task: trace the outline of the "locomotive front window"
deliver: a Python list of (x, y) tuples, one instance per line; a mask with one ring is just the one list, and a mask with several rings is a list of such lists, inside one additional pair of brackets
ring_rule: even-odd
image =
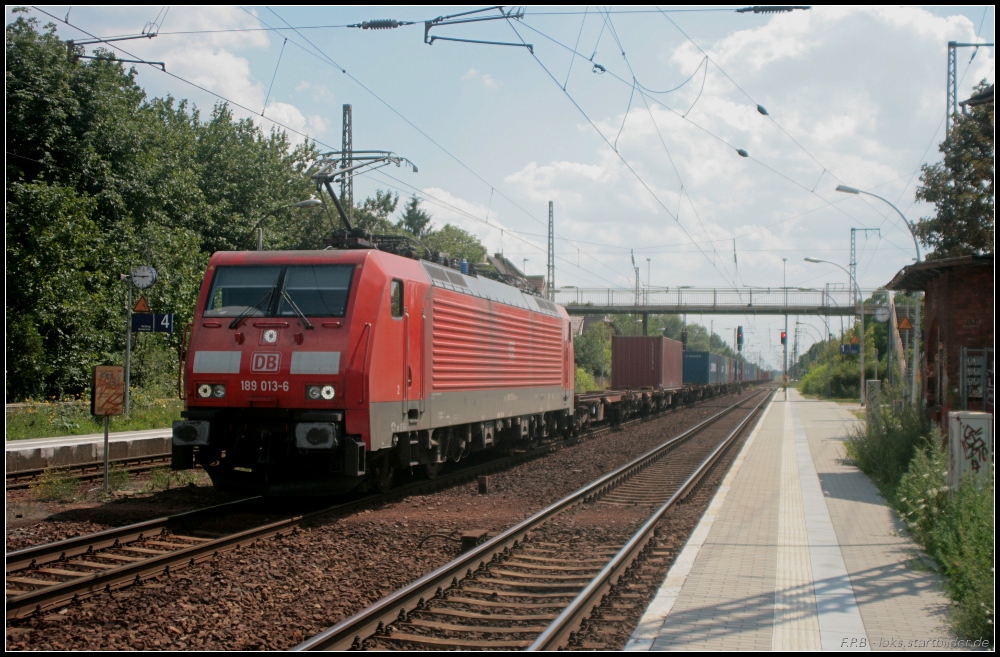
[(284, 295), (279, 299), (278, 316), (295, 316), (296, 312), (293, 305), (299, 308), (305, 316), (318, 317), (341, 317), (345, 315), (352, 274), (354, 270), (354, 265), (296, 265), (287, 267), (284, 283)]
[(214, 277), (205, 312), (203, 317), (234, 317), (244, 314), (248, 316), (264, 316), (268, 313), (269, 307), (282, 270), (282, 266), (227, 266), (218, 268)]

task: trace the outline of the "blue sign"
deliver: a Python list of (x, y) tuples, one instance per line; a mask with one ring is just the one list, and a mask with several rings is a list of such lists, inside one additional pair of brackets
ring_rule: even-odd
[(860, 344), (845, 344), (840, 346), (840, 353), (845, 355), (850, 354), (860, 354)]
[(142, 313), (137, 313), (132, 315), (132, 323), (131, 328), (132, 332), (153, 332), (172, 333), (174, 324), (174, 314)]

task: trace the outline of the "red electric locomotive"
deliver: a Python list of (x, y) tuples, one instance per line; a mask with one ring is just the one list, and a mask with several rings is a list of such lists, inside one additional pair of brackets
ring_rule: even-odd
[(202, 465), (220, 488), (291, 494), (343, 492), (362, 484), (385, 490), (398, 469), (421, 467), (432, 477), (446, 461), (456, 461), (476, 450), (538, 440), (573, 430), (574, 363), (570, 324), (564, 308), (503, 283), (441, 265), (366, 247), (341, 250), (270, 252), (218, 252), (211, 258), (183, 354), (185, 410), (173, 429), (174, 468)]

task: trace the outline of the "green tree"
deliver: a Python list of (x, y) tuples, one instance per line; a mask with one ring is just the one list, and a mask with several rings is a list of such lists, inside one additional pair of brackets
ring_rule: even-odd
[(357, 204), (353, 212), (352, 221), (355, 228), (359, 228), (374, 234), (405, 234), (406, 232), (395, 225), (389, 218), (396, 210), (399, 198), (397, 194), (377, 189), (374, 197), (368, 197), (362, 202)]
[[(941, 163), (922, 166), (921, 183), (916, 195), (918, 199), (932, 203), (936, 206), (935, 216), (923, 218), (916, 223), (916, 231), (921, 241), (933, 248), (927, 257), (931, 259), (994, 252), (994, 104), (990, 102), (971, 108), (968, 114), (956, 114), (949, 134), (939, 148), (944, 157)], [(975, 92), (985, 91), (988, 85), (985, 80), (976, 87)]]
[[(122, 362), (125, 349), (125, 287), (117, 276), (142, 263), (157, 267), (160, 281), (145, 294), (156, 312), (173, 312), (180, 327), (190, 320), (208, 256), (215, 250), (251, 248), (256, 225), (264, 225), (267, 245), (279, 248), (315, 248), (329, 229), (320, 213), (281, 209), (307, 197), (314, 187), (304, 173), (316, 150), (309, 143), (292, 148), (283, 132), (264, 133), (251, 120), (236, 120), (226, 105), (216, 105), (207, 121), (183, 100), (147, 98), (134, 76), (106, 52), (94, 60), (72, 60), (51, 24), (40, 30), (36, 21), (19, 16), (5, 28), (7, 136), (5, 226), (8, 286), (5, 311), (8, 398), (81, 394), (86, 389), (92, 364)], [(175, 375), (177, 334), (143, 338), (136, 344), (136, 381), (167, 383)]]
[(408, 202), (406, 206), (400, 221), (396, 224), (398, 228), (404, 228), (415, 237), (418, 239), (422, 238), (427, 233), (428, 227), (432, 218), (431, 215), (419, 207), (420, 201), (414, 194)]
[(420, 242), (429, 249), (448, 254), (452, 258), (465, 259), (470, 263), (481, 263), (485, 261), (487, 250), (475, 236), (464, 230), (447, 223), (443, 228), (427, 232)]
[(574, 345), (575, 361), (577, 366), (597, 376), (608, 376), (611, 372), (611, 335), (609, 327), (603, 322), (596, 322), (588, 330), (576, 339)]

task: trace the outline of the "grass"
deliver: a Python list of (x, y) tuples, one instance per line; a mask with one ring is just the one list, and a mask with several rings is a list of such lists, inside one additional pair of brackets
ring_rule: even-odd
[(169, 490), (172, 484), (181, 487), (187, 486), (195, 484), (198, 478), (198, 473), (195, 471), (184, 470), (178, 471), (172, 471), (168, 468), (157, 468), (150, 471), (150, 475), (149, 480), (144, 489), (144, 492), (148, 492)]
[(846, 445), (849, 457), (868, 475), (907, 524), (915, 541), (920, 544), (946, 578), (945, 587), (952, 604), (950, 618), (953, 630), (961, 638), (994, 641), (994, 469), (976, 478), (970, 474), (963, 479), (957, 492), (947, 486), (948, 458), (940, 433), (930, 425), (919, 410), (910, 409), (895, 417), (883, 407), (868, 418), (868, 422), (856, 431)]
[(43, 472), (38, 482), (31, 486), (31, 490), (35, 498), (42, 501), (61, 501), (73, 499), (77, 494), (79, 486), (79, 481), (71, 477), (66, 469), (54, 468)]
[[(103, 433), (104, 420), (90, 415), (89, 401), (66, 402), (52, 402), (32, 403), (20, 408), (9, 410), (6, 414), (6, 441), (58, 436)], [(145, 401), (138, 395), (133, 400), (130, 416), (116, 416), (110, 418), (110, 431), (130, 431), (171, 427), (173, 421), (180, 418), (183, 402), (175, 399)]]

